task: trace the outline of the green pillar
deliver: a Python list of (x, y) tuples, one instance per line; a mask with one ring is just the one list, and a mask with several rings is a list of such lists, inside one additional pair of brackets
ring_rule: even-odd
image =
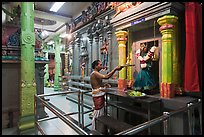
[(180, 70), (179, 55), (180, 57), (179, 52), (179, 45), (180, 47), (179, 42), (179, 33), (178, 28), (179, 30), (178, 26), (178, 22), (179, 21), (175, 22), (174, 27), (175, 25), (174, 30), (173, 39), (174, 37), (173, 43), (174, 41), (173, 46), (174, 44), (173, 49), (173, 71), (174, 75), (173, 79), (175, 84), (177, 84), (178, 87), (181, 83), (180, 84), (181, 80), (180, 74)]
[[(44, 83), (44, 87), (46, 83), (46, 82), (49, 77), (48, 64), (46, 64), (45, 66), (45, 70)], [(45, 54), (45, 58), (48, 59), (48, 51), (46, 51)]]
[(178, 66), (176, 50), (175, 31), (175, 25), (173, 25), (177, 22), (178, 18), (179, 17), (168, 15), (167, 15), (158, 19), (157, 22), (158, 22), (160, 26), (161, 24), (160, 31), (162, 34), (162, 79), (160, 91), (161, 95), (161, 97), (168, 98), (174, 97), (175, 93), (175, 82), (177, 78), (177, 77), (174, 76), (177, 75), (177, 66)]
[(19, 134), (26, 134), (31, 131), (34, 131), (35, 129), (34, 107), (34, 95), (36, 92), (35, 72), (34, 51), (35, 40), (34, 27), (34, 2), (21, 2), (21, 33), (20, 37), (21, 47), (21, 78), (20, 99), (20, 110), (19, 121), (18, 126)]
[[(127, 54), (128, 54), (127, 57), (127, 64), (132, 65), (132, 45), (133, 41), (132, 38), (133, 40), (132, 36), (133, 38), (132, 31), (133, 30), (128, 30), (128, 47), (127, 51), (128, 49)], [(133, 72), (132, 74), (134, 67), (127, 67), (127, 87), (130, 88), (131, 88), (131, 87), (133, 83)]]
[(61, 76), (60, 65), (61, 61), (60, 52), (60, 38), (61, 37), (57, 36), (54, 38), (55, 48), (55, 70), (54, 85), (54, 91), (58, 91), (59, 89), (59, 76)]

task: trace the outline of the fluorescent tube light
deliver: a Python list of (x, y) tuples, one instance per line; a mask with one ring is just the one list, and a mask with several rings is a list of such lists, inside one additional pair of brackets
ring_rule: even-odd
[(51, 8), (50, 11), (57, 12), (65, 2), (55, 2)]

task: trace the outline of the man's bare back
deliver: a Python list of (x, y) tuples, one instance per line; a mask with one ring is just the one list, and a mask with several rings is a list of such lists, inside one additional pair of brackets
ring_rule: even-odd
[(95, 71), (94, 70), (91, 74), (90, 78), (91, 82), (91, 85), (93, 89), (97, 89), (103, 86), (102, 82), (102, 78), (100, 76), (101, 74), (99, 72)]

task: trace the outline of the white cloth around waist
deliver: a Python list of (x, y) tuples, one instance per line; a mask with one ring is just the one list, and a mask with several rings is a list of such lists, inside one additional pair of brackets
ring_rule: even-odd
[[(92, 96), (95, 97), (102, 96), (106, 93), (103, 91), (101, 91), (107, 89), (104, 87), (99, 87), (101, 88), (93, 89), (92, 90)], [(95, 93), (94, 94), (94, 92), (95, 92)]]

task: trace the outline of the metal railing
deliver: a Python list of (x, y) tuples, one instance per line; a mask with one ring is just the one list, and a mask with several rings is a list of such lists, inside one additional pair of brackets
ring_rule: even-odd
[(169, 135), (169, 118), (176, 115), (187, 111), (188, 113), (189, 132), (190, 135), (193, 135), (195, 132), (195, 115), (192, 115), (193, 112), (194, 114), (194, 109), (197, 108), (198, 108), (199, 112), (200, 131), (200, 132), (202, 136), (202, 103), (201, 99), (198, 99), (198, 102), (194, 103), (191, 103), (187, 104), (187, 106), (181, 109), (175, 111), (167, 112), (163, 112), (163, 115), (154, 119), (150, 120), (139, 125), (133, 127), (124, 131), (120, 132), (114, 135), (133, 135), (137, 134), (142, 131), (145, 130), (150, 127), (159, 123), (163, 122), (163, 125), (164, 135)]
[[(52, 119), (55, 118), (59, 118), (68, 125), (75, 131), (79, 134), (82, 135), (88, 135), (88, 133), (84, 131), (81, 127), (80, 109), (81, 107), (80, 108), (80, 104), (79, 102), (78, 105), (78, 112), (66, 114), (62, 114), (60, 111), (53, 107), (53, 105), (43, 99), (44, 97), (57, 95), (68, 94), (74, 93), (78, 93), (78, 101), (80, 102), (80, 94), (81, 92), (79, 91), (75, 92), (77, 91), (71, 92), (73, 91), (65, 91), (63, 92), (53, 93), (49, 94), (45, 94), (39, 95), (35, 94), (34, 98), (35, 102), (35, 113), (36, 119), (35, 123), (37, 128), (41, 133), (41, 134), (45, 135), (46, 134), (44, 130), (41, 127), (39, 123), (40, 122), (46, 120)], [(40, 103), (41, 101), (43, 106), (44, 105), (47, 108), (53, 113), (57, 116), (49, 118), (45, 118), (40, 120), (37, 119), (36, 108), (37, 99), (39, 99)], [(68, 115), (72, 115), (70, 114), (78, 114), (78, 125), (74, 123), (71, 119), (73, 119)]]
[[(81, 128), (83, 129), (88, 127), (91, 126), (91, 123), (87, 125), (84, 124), (84, 114), (86, 114), (93, 111), (93, 108), (92, 107), (88, 107), (84, 105), (84, 95), (86, 95), (92, 97), (92, 95), (86, 93), (88, 93), (93, 92), (91, 90), (87, 90), (87, 91), (82, 92), (81, 97), (81, 113), (82, 119)], [(88, 111), (84, 111), (84, 107), (85, 107), (89, 109)]]
[[(50, 118), (46, 118), (39, 120), (38, 121), (36, 117), (36, 126), (40, 132), (44, 135), (46, 134), (44, 130), (40, 127), (39, 122), (56, 118), (59, 118), (68, 125), (79, 134), (82, 135), (87, 135), (89, 134), (83, 130), (92, 124), (91, 123), (87, 125), (84, 124), (84, 114), (86, 114), (93, 111), (92, 107), (87, 107), (89, 106), (84, 105), (84, 95), (91, 96), (91, 95), (87, 93), (91, 92), (90, 90), (84, 91), (83, 92), (79, 90), (80, 91), (67, 91), (49, 94), (35, 95), (35, 116), (37, 116), (36, 111), (36, 100), (39, 99), (45, 107), (46, 107), (52, 112), (57, 116), (55, 116)], [(194, 110), (197, 108), (199, 112), (200, 132), (202, 136), (202, 100), (198, 98), (198, 101), (194, 103), (190, 103), (185, 107), (178, 110), (173, 111), (169, 112), (163, 112), (163, 115), (133, 127), (129, 129), (123, 131), (116, 134), (114, 135), (134, 135), (149, 128), (154, 125), (162, 123), (163, 125), (163, 134), (166, 135), (172, 134), (170, 132), (170, 119), (171, 117), (182, 113), (187, 112), (188, 116), (188, 120), (189, 134), (194, 136), (195, 132), (195, 119)], [(44, 97), (58, 95), (66, 94), (70, 94), (72, 93), (77, 93), (78, 95), (78, 112), (74, 112), (67, 114), (63, 114), (56, 109), (48, 102), (43, 99)], [(74, 114), (78, 114), (78, 125), (74, 123), (74, 122), (70, 120), (72, 118), (69, 116)], [(84, 107), (88, 108), (89, 110), (88, 111), (84, 111)]]

